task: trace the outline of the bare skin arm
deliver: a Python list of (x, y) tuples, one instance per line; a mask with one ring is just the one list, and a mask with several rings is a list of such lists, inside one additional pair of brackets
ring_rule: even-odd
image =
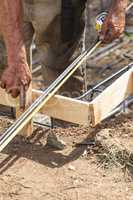
[(15, 1), (7, 0), (2, 0), (0, 4), (0, 26), (4, 39), (6, 45), (8, 60), (8, 65), (3, 74), (1, 81), (1, 87), (7, 89), (5, 90), (13, 96), (13, 97), (17, 97), (20, 93), (22, 89), (26, 91), (28, 87), (31, 80), (31, 75), (28, 64), (27, 65), (26, 51), (23, 38), (22, 14), (22, 0), (13, 0)]
[(125, 27), (125, 23), (126, 9), (128, 2), (128, 0), (113, 0), (112, 5), (110, 9), (109, 13), (104, 22), (101, 34), (101, 41), (102, 39), (104, 43), (108, 43), (113, 41), (114, 39), (119, 38), (119, 37), (123, 32)]

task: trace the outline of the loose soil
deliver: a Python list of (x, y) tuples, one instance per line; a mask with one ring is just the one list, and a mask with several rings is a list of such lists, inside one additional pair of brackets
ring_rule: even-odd
[[(133, 190), (132, 175), (128, 170), (124, 170), (118, 166), (112, 165), (105, 168), (97, 157), (97, 153), (99, 148), (95, 143), (94, 139), (96, 134), (103, 133), (109, 131), (114, 139), (118, 141), (127, 148), (133, 151), (133, 125), (132, 121), (133, 115), (131, 112), (130, 114), (117, 116), (118, 117), (108, 120), (98, 127), (94, 129), (86, 128), (82, 127), (78, 128), (72, 128), (64, 129), (60, 128), (52, 130), (36, 129), (32, 137), (28, 140), (26, 140), (20, 136), (16, 137), (13, 141), (0, 155), (0, 199), (5, 200), (21, 200), (19, 199), (30, 200), (79, 200), (83, 199), (88, 200), (90, 199), (95, 200), (133, 200)], [(57, 151), (45, 145), (47, 136), (50, 131), (54, 131), (54, 133), (60, 136), (67, 144), (66, 150), (61, 151)]]

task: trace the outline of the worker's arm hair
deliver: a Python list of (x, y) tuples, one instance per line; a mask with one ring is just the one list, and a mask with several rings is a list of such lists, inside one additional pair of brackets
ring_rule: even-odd
[(22, 94), (23, 93), (22, 89), (24, 90), (28, 89), (28, 87), (30, 83), (31, 77), (31, 73), (27, 62), (26, 49), (24, 41), (23, 24), (23, 11), (22, 0), (12, 0), (14, 1), (8, 0), (2, 0), (0, 3), (0, 30), (3, 36), (5, 42), (7, 53), (7, 66), (2, 75), (1, 82), (1, 87), (10, 93), (13, 97), (17, 97), (22, 90)]
[(17, 64), (18, 60), (23, 60), (23, 62), (26, 62), (26, 55), (24, 45), (23, 33), (22, 16), (22, 0), (14, 0), (14, 4), (11, 0), (2, 0), (1, 3), (0, 8), (1, 6), (1, 16), (0, 14), (1, 19), (1, 23), (3, 35), (6, 45), (7, 49), (8, 59), (8, 64), (9, 66)]
[(126, 9), (128, 4), (128, 0), (112, 0), (112, 6), (111, 6), (107, 16), (102, 27), (101, 35), (101, 39), (104, 43), (108, 43), (113, 41), (115, 39), (119, 38), (122, 33), (124, 32), (125, 24)]
[(112, 7), (117, 7), (121, 10), (125, 11), (127, 7), (128, 3), (128, 0), (113, 0), (112, 5)]

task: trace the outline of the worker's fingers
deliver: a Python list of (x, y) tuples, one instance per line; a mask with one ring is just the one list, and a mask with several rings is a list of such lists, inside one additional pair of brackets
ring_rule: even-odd
[(9, 87), (6, 87), (6, 92), (10, 94), (11, 94), (12, 97), (15, 98), (19, 95), (20, 91), (18, 90), (20, 89), (15, 86), (10, 87), (12, 86)]
[(114, 39), (114, 37), (112, 33), (110, 32), (108, 32), (108, 33), (105, 37), (103, 41), (103, 42), (107, 44), (107, 43), (111, 43)]
[(25, 109), (26, 101), (26, 91), (28, 90), (30, 82), (31, 82), (31, 79), (30, 78), (26, 80), (22, 79), (24, 80), (21, 80), (20, 91), (20, 109), (23, 111)]
[(17, 96), (21, 93), (20, 92), (18, 88), (14, 89), (11, 91), (12, 98), (13, 97), (14, 98), (19, 97)]
[(118, 35), (119, 35), (117, 32), (117, 31), (113, 25), (114, 24), (110, 24), (109, 23), (108, 28), (105, 34), (102, 39), (103, 42), (105, 43), (109, 43), (113, 41), (115, 39), (119, 37)]
[(100, 40), (104, 43), (109, 43), (111, 39), (111, 36), (109, 31), (108, 29), (105, 35), (101, 35), (100, 38)]
[(0, 86), (3, 90), (4, 89), (6, 88), (6, 84), (3, 82), (1, 82)]
[(4, 89), (9, 88), (12, 84), (12, 80), (10, 78), (6, 77), (7, 78), (3, 77), (2, 77), (1, 81), (1, 85), (0, 86)]
[(20, 109), (23, 111), (25, 109), (26, 101), (26, 93), (29, 87), (31, 80), (30, 78), (26, 80), (21, 80), (20, 93)]
[(109, 18), (105, 19), (104, 24), (103, 22), (102, 29), (100, 35), (100, 40), (103, 41), (109, 30), (109, 20), (108, 19)]
[(25, 78), (27, 79), (22, 79), (21, 82), (22, 85), (24, 85), (26, 90), (27, 90), (29, 85), (30, 85), (31, 79), (30, 77)]
[(104, 42), (105, 40), (105, 36), (106, 38), (108, 31), (108, 29), (105, 25), (105, 29), (103, 28), (100, 34), (100, 40)]

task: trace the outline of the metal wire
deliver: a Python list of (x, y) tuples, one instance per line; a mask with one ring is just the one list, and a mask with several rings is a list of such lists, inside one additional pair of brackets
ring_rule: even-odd
[(95, 86), (79, 97), (75, 99), (80, 100), (84, 98), (92, 93), (95, 93), (93, 92), (97, 91), (97, 89), (106, 83), (110, 82), (112, 80), (116, 77), (119, 76), (130, 69), (132, 66), (133, 68), (133, 62), (131, 63), (122, 69), (117, 72), (106, 79)]

